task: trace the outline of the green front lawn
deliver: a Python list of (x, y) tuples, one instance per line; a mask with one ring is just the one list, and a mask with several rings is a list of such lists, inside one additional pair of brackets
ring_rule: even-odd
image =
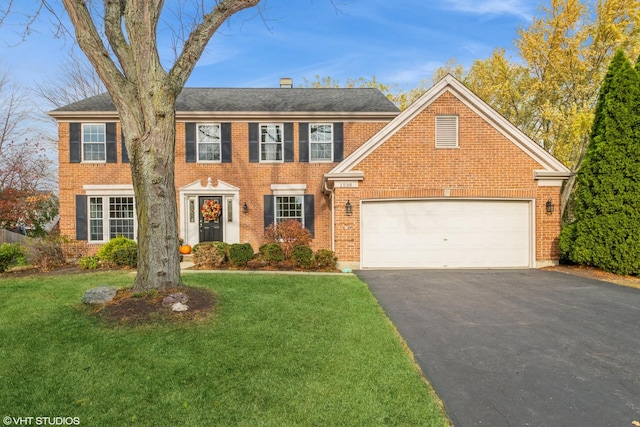
[(188, 285), (213, 289), (219, 301), (215, 315), (200, 323), (144, 326), (111, 326), (88, 316), (79, 301), (85, 289), (104, 284), (123, 287), (132, 285), (132, 274), (117, 272), (100, 272), (93, 274), (0, 279), (0, 417), (79, 417), (81, 426), (213, 426), (362, 425), (444, 426), (449, 424), (436, 397), (425, 382), (400, 339), (365, 285), (353, 276), (262, 275), (246, 274), (192, 274), (183, 276)]

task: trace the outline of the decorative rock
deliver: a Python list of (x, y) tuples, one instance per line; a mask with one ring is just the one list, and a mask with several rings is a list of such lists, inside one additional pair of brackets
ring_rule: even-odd
[(86, 291), (81, 300), (84, 304), (102, 304), (106, 303), (110, 301), (115, 297), (117, 290), (115, 287), (103, 286), (93, 288)]
[(174, 305), (176, 303), (184, 303), (188, 302), (188, 296), (182, 292), (178, 292), (178, 293), (171, 294), (163, 298), (162, 305), (166, 307)]
[(180, 302), (177, 302), (172, 305), (172, 311), (177, 312), (182, 312), (187, 311), (189, 307), (186, 305)]

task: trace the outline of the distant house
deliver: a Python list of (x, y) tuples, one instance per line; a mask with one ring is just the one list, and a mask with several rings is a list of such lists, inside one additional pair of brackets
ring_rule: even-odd
[[(533, 267), (558, 262), (557, 238), (560, 230), (559, 198), (561, 185), (571, 171), (488, 106), (452, 76), (447, 76), (402, 113), (377, 89), (311, 89), (307, 88), (237, 89), (184, 88), (177, 101), (175, 175), (181, 237), (191, 245), (204, 241), (249, 242), (256, 248), (261, 244), (264, 228), (276, 221), (296, 219), (313, 232), (313, 247), (333, 249), (342, 264), (358, 268), (475, 267)], [(122, 141), (118, 115), (107, 94), (87, 99), (50, 112), (59, 125), (60, 231), (85, 243), (89, 253), (117, 234), (136, 238), (135, 204), (126, 150)], [(211, 222), (202, 217), (200, 206), (208, 200), (221, 206), (220, 216)]]

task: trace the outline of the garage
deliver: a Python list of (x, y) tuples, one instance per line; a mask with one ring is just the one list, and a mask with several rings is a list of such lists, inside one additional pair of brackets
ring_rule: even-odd
[(527, 200), (439, 200), (397, 200), (363, 201), (361, 208), (361, 268), (521, 268), (532, 267), (532, 202)]

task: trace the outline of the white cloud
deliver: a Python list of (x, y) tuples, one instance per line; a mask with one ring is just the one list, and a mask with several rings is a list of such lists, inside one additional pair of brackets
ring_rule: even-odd
[(529, 1), (521, 0), (444, 0), (443, 3), (445, 9), (461, 12), (485, 15), (514, 15), (530, 21), (534, 11)]

